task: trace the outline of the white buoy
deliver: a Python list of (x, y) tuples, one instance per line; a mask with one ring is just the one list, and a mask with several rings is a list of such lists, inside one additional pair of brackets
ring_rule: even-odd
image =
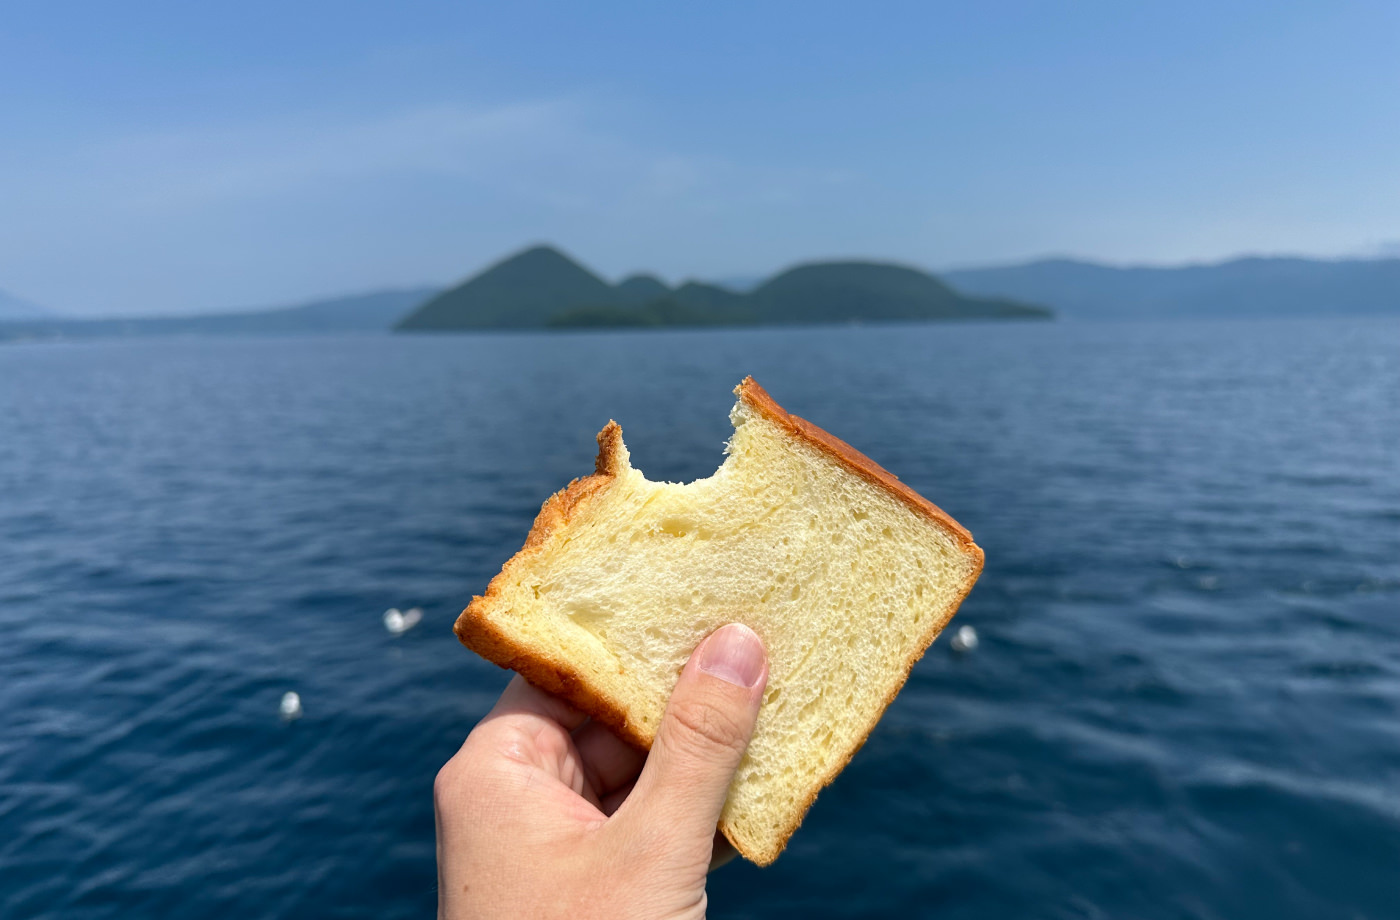
[(284, 720), (291, 721), (301, 718), (303, 714), (302, 704), (298, 693), (289, 690), (282, 697), (279, 708), (279, 712)]
[(420, 608), (415, 607), (403, 612), (393, 607), (384, 613), (383, 622), (387, 631), (393, 635), (401, 635), (416, 626), (421, 621), (423, 612)]
[(975, 628), (969, 625), (964, 625), (959, 627), (950, 643), (951, 647), (955, 652), (964, 653), (973, 651), (978, 647), (979, 638)]

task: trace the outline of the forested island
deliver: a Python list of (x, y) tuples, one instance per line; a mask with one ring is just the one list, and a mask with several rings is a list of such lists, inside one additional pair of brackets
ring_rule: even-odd
[(1051, 319), (1107, 321), (1385, 316), (1400, 315), (1400, 259), (1323, 260), (1257, 256), (1204, 265), (1119, 267), (1064, 259), (932, 273), (899, 264), (851, 260), (811, 262), (787, 269), (765, 280), (730, 285), (691, 280), (672, 287), (653, 275), (637, 274), (611, 284), (553, 247), (535, 246), (495, 263), (456, 286), (386, 290), (274, 308), (163, 316), (75, 318), (0, 294), (0, 342), (158, 336), (273, 335), (549, 329), (762, 326), (963, 320)]
[(810, 263), (782, 271), (747, 293), (693, 280), (672, 288), (654, 276), (639, 273), (613, 285), (552, 247), (537, 246), (505, 259), (464, 282), (433, 297), (395, 325), (396, 330), (414, 332), (486, 329), (777, 325), (936, 320), (1013, 319), (1049, 319), (1051, 310), (1003, 298), (965, 296), (922, 270), (893, 264), (851, 261)]

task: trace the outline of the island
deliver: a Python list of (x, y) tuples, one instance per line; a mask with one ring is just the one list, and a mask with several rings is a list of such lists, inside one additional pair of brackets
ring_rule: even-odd
[(545, 328), (757, 326), (946, 320), (1050, 319), (1050, 309), (1004, 298), (965, 296), (925, 271), (896, 264), (857, 261), (817, 262), (786, 269), (746, 293), (695, 280), (673, 287), (652, 275), (638, 274), (612, 285), (552, 246), (535, 246), (497, 263), (460, 284), (435, 295), (397, 323), (395, 331), (420, 332)]

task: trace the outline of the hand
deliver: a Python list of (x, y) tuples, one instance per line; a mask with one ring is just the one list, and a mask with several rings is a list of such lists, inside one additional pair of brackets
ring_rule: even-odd
[(716, 826), (733, 777), (752, 733), (768, 674), (766, 655), (759, 637), (741, 624), (719, 629), (697, 647), (674, 688), (650, 754), (638, 752), (564, 702), (514, 677), (499, 701), (439, 773), (434, 788), (439, 876), (439, 917), (448, 920), (499, 918), (610, 918), (703, 918), (706, 909), (705, 878), (718, 849)]

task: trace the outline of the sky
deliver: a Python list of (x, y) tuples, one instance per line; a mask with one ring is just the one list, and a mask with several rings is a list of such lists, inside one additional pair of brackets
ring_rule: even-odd
[(1166, 264), (1251, 254), (1400, 255), (1400, 3), (1266, 2), (646, 3), (91, 2), (7, 0), (0, 22), (0, 290), (76, 315), (174, 313), (275, 305), (384, 288), (453, 283), (529, 243), (552, 242), (609, 278), (645, 269), (670, 280), (764, 275), (796, 262), (829, 257), (879, 258), (937, 269), (1067, 255), (1118, 263)]

